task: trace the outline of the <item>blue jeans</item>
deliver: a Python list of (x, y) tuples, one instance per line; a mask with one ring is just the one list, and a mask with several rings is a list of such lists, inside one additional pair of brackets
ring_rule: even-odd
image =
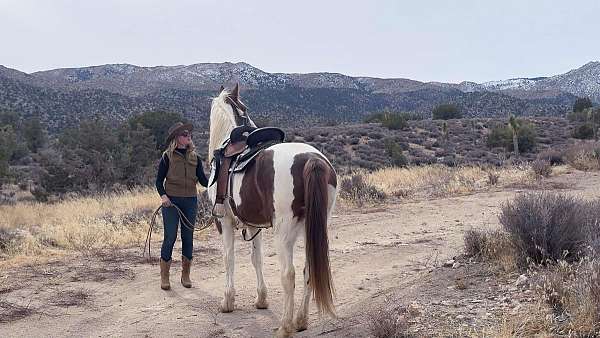
[[(162, 212), (164, 227), (164, 237), (161, 250), (161, 258), (165, 261), (170, 261), (172, 257), (172, 253), (175, 242), (177, 238), (177, 229), (180, 222), (179, 213), (175, 207), (163, 207)], [(169, 196), (170, 201), (179, 208), (191, 223), (191, 225), (195, 225), (197, 210), (197, 197), (173, 197)], [(193, 255), (193, 231), (184, 225), (185, 220), (182, 217), (181, 222), (182, 255), (191, 260)]]

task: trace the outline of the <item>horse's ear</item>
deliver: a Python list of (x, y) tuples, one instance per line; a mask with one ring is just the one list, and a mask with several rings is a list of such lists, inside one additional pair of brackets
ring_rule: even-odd
[(219, 90), (219, 94), (223, 92), (225, 88), (223, 87), (225, 86), (221, 85)]
[(231, 95), (231, 96), (235, 98), (239, 98), (239, 83), (236, 83), (236, 84), (233, 89)]

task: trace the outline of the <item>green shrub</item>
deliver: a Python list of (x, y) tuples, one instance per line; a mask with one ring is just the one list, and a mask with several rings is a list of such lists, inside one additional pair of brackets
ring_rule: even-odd
[(594, 126), (588, 123), (584, 124), (579, 126), (574, 129), (572, 133), (572, 137), (578, 139), (593, 139), (594, 135)]
[(138, 125), (142, 125), (145, 129), (149, 129), (153, 136), (156, 143), (156, 149), (163, 149), (167, 146), (164, 143), (166, 139), (168, 130), (170, 126), (177, 122), (189, 122), (180, 114), (171, 112), (155, 111), (149, 111), (139, 115), (131, 117), (128, 121), (131, 129), (136, 129)]
[(124, 185), (130, 188), (141, 185), (149, 184), (155, 176), (155, 165), (160, 155), (152, 131), (139, 124), (125, 123), (117, 127), (99, 119), (83, 121), (75, 127), (64, 131), (59, 137), (58, 146), (41, 151), (39, 157), (42, 170), (40, 185), (44, 193), (37, 194), (43, 198), (47, 194), (54, 194), (58, 195), (71, 192), (91, 193), (112, 190), (115, 186)]
[(390, 114), (385, 117), (381, 123), (382, 125), (383, 126), (391, 130), (396, 130), (407, 129), (409, 126), (407, 120), (401, 116), (397, 114)]
[(364, 120), (365, 123), (381, 123), (391, 115), (395, 115), (400, 117), (407, 121), (416, 120), (423, 120), (424, 116), (420, 114), (412, 112), (391, 112), (388, 111), (384, 112), (379, 112), (368, 115)]
[(385, 143), (386, 152), (390, 158), (390, 161), (393, 166), (404, 167), (408, 165), (408, 158), (404, 155), (403, 150), (401, 145), (390, 140), (387, 140)]
[(19, 116), (16, 112), (10, 111), (0, 111), (0, 127), (8, 125), (15, 129), (19, 126)]
[(510, 151), (512, 146), (513, 139), (512, 138), (512, 132), (508, 126), (501, 126), (499, 127), (494, 127), (488, 135), (487, 140), (487, 144), (489, 148), (493, 148), (500, 147), (505, 148)]
[(523, 153), (525, 152), (529, 152), (533, 150), (537, 144), (537, 136), (534, 125), (530, 123), (522, 122), (518, 129), (518, 135), (519, 151)]
[(37, 153), (39, 149), (45, 146), (47, 142), (46, 128), (42, 124), (39, 118), (34, 118), (26, 120), (23, 124), (22, 129), (22, 134), (25, 141), (29, 150), (34, 153)]
[(17, 140), (16, 135), (13, 130), (12, 126), (8, 125), (0, 126), (0, 186), (3, 181), (7, 180), (9, 172), (9, 163), (14, 153), (17, 144)]
[(432, 112), (432, 119), (441, 119), (445, 120), (452, 119), (456, 119), (463, 118), (459, 108), (453, 104), (442, 104), (435, 107)]
[[(537, 144), (537, 136), (533, 124), (520, 120), (518, 120), (517, 136), (518, 138), (518, 148), (521, 153), (532, 151)], [(499, 126), (493, 128), (489, 134), (486, 141), (489, 148), (502, 147), (509, 151), (513, 151), (513, 142), (512, 131), (509, 126)]]
[(573, 106), (573, 112), (579, 112), (583, 111), (588, 108), (590, 108), (593, 106), (592, 102), (589, 97), (585, 97), (583, 98), (577, 98)]
[(382, 113), (376, 113), (369, 116), (365, 119), (365, 123), (381, 123), (381, 125), (387, 128), (392, 130), (407, 129), (408, 127), (408, 122), (405, 116), (401, 113), (396, 113), (384, 112)]
[(574, 112), (569, 112), (567, 115), (568, 120), (571, 122), (587, 122), (588, 120), (588, 115), (587, 111), (572, 111)]

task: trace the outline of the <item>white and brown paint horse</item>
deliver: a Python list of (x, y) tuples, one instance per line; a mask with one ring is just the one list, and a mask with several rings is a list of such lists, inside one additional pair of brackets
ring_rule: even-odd
[[(286, 337), (296, 330), (303, 330), (307, 328), (308, 310), (311, 295), (313, 293), (319, 312), (334, 316), (332, 275), (330, 269), (327, 227), (337, 194), (337, 180), (335, 171), (325, 156), (312, 146), (301, 143), (282, 143), (271, 146), (258, 155), (254, 164), (244, 172), (234, 174), (232, 181), (232, 195), (239, 217), (248, 222), (265, 226), (273, 225), (276, 235), (276, 243), (280, 263), (284, 308), (281, 325), (276, 336)], [(231, 92), (224, 90), (212, 101), (210, 119), (209, 163), (212, 159), (214, 150), (221, 146), (242, 118), (248, 118), (249, 125), (254, 125), (247, 115), (245, 106), (239, 99), (239, 88), (237, 84)], [(224, 260), (226, 275), (224, 298), (221, 305), (221, 312), (234, 311), (235, 290), (234, 285), (234, 231), (238, 224), (229, 204), (226, 199), (226, 215), (220, 219), (224, 246)], [(305, 235), (304, 289), (301, 304), (294, 318), (295, 269), (293, 263), (293, 251), (296, 240), (301, 233)], [(252, 239), (252, 261), (257, 277), (257, 297), (255, 303), (257, 309), (267, 308), (267, 289), (263, 276), (262, 232)], [(209, 188), (209, 196), (214, 204), (216, 193), (216, 184)], [(251, 237), (258, 233), (256, 228), (248, 227)]]

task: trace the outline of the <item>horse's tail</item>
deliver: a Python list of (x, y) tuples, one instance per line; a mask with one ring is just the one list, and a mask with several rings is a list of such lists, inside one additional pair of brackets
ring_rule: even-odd
[(327, 229), (328, 207), (328, 176), (331, 174), (329, 165), (323, 159), (316, 157), (312, 157), (306, 162), (303, 172), (304, 183), (305, 223), (306, 234), (305, 241), (305, 246), (309, 277), (308, 283), (311, 285), (314, 298), (320, 313), (324, 312), (332, 316), (336, 316), (333, 301), (333, 297), (334, 291), (329, 260), (329, 249)]

